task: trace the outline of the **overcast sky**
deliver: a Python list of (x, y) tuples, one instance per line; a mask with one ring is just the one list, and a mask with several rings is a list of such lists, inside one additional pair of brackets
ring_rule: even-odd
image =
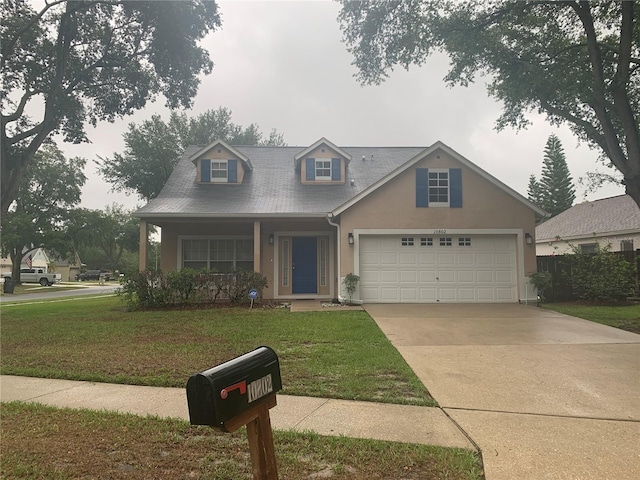
[[(545, 143), (552, 132), (559, 136), (564, 148), (569, 168), (577, 189), (576, 202), (623, 194), (623, 187), (610, 185), (586, 196), (577, 180), (590, 170), (609, 170), (597, 162), (597, 153), (580, 144), (566, 127), (558, 128), (549, 126), (542, 115), (531, 114), (533, 125), (522, 131), (507, 130), (497, 133), (494, 128), (502, 106), (488, 96), (482, 78), (470, 87), (447, 87), (443, 80), (448, 68), (448, 59), (442, 55), (432, 56), (423, 67), (412, 67), (409, 72), (399, 69), (381, 86), (361, 86), (354, 78), (355, 68), (344, 44), (337, 20), (339, 4), (329, 1), (298, 1), (221, 1), (222, 28), (205, 39), (204, 44), (215, 64), (213, 73), (203, 79), (192, 110), (186, 113), (194, 115), (223, 106), (232, 110), (232, 121), (243, 126), (256, 122), (266, 135), (274, 128), (283, 135), (287, 144), (307, 147), (323, 136), (339, 146), (428, 146), (441, 141), (523, 195), (527, 195), (529, 174), (540, 176)], [(93, 162), (98, 156), (109, 157), (124, 150), (122, 136), (130, 122), (140, 123), (158, 113), (168, 120), (168, 111), (160, 101), (113, 125), (102, 121), (96, 128), (89, 126), (87, 133), (92, 143), (74, 146), (58, 143), (68, 156), (83, 156), (89, 160), (86, 173), (89, 178), (83, 192), (82, 207), (100, 209), (114, 202), (133, 208), (143, 203), (136, 197), (110, 192), (111, 185), (104, 182), (96, 172)]]

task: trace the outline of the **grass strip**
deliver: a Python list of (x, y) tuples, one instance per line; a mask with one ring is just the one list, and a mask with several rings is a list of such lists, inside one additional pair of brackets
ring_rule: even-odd
[[(0, 469), (6, 479), (64, 479), (81, 478), (138, 479), (161, 478), (220, 479), (251, 479), (251, 467), (248, 445), (244, 429), (232, 434), (221, 434), (207, 427), (193, 427), (182, 420), (83, 410), (62, 409), (34, 404), (14, 402), (3, 404), (0, 422), (3, 434), (3, 447), (0, 453)], [(470, 480), (483, 478), (480, 459), (475, 453), (468, 450), (340, 437), (325, 437), (318, 434), (275, 431), (274, 440), (279, 477), (290, 480), (315, 478), (348, 479), (431, 479)]]
[(579, 303), (549, 303), (541, 305), (543, 308), (610, 326), (621, 329), (640, 334), (640, 304), (620, 305), (594, 305)]

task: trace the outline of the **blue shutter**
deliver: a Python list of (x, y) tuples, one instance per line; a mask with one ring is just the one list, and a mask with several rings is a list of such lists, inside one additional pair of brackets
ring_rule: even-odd
[(309, 181), (314, 181), (315, 179), (315, 159), (313, 158), (306, 158), (306, 180)]
[(204, 182), (210, 182), (211, 180), (211, 171), (210, 160), (208, 159), (204, 159), (202, 160), (201, 161), (201, 181)]
[(449, 203), (451, 208), (462, 208), (462, 177), (460, 168), (452, 168), (449, 170), (450, 192), (450, 201)]
[(428, 207), (428, 168), (416, 168), (416, 207)]
[(227, 173), (228, 177), (227, 179), (228, 183), (237, 183), (237, 160), (233, 159), (229, 159), (231, 160), (227, 160)]
[(340, 158), (332, 158), (331, 161), (331, 180), (333, 181), (337, 181), (341, 180), (341, 162)]

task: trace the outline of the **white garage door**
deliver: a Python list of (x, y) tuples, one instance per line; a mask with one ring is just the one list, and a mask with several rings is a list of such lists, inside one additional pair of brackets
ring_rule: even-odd
[(411, 235), (360, 235), (360, 296), (367, 303), (420, 303), (441, 302), (446, 303), (469, 302), (517, 302), (516, 251), (515, 236), (501, 235), (435, 235), (431, 236)]

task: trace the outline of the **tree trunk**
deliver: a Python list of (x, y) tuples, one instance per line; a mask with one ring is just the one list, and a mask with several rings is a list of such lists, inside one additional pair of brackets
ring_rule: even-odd
[(626, 177), (623, 182), (626, 188), (626, 194), (630, 196), (634, 200), (636, 204), (640, 207), (640, 174), (630, 178)]

